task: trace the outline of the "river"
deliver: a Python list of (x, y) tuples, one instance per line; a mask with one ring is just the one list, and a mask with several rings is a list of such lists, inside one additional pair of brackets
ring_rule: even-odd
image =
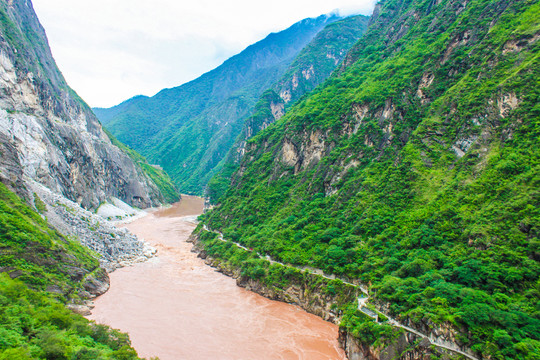
[(337, 343), (338, 327), (292, 305), (270, 300), (237, 286), (235, 280), (215, 271), (190, 251), (193, 246), (185, 241), (195, 227), (193, 218), (202, 212), (203, 200), (197, 197), (183, 196), (182, 200), (171, 208), (150, 213), (146, 216), (126, 225), (129, 230), (158, 249), (158, 256), (146, 262), (117, 270), (110, 275), (111, 286), (109, 291), (95, 300), (95, 306), (89, 318), (129, 333), (134, 347), (142, 357), (158, 356), (162, 360), (254, 360), (299, 359), (312, 360), (347, 359)]

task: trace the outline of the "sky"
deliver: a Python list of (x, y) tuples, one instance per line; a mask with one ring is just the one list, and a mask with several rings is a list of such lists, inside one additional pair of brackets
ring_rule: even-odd
[(305, 18), (314, 17), (337, 10), (343, 15), (361, 14), (370, 15), (376, 0), (276, 0), (269, 1), (231, 0), (33, 0), (34, 9), (47, 33), (54, 58), (70, 86), (92, 107), (110, 107), (136, 95), (153, 95), (162, 89), (177, 86), (194, 79), (220, 65), (225, 60), (265, 37), (270, 33), (280, 31)]

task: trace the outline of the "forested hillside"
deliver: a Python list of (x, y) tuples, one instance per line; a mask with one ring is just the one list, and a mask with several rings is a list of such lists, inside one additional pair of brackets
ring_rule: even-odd
[(279, 33), (270, 34), (267, 38), (249, 47), (239, 54), (231, 58), (215, 69), (188, 83), (178, 87), (164, 90), (152, 97), (136, 97), (110, 109), (94, 109), (97, 115), (111, 133), (124, 143), (143, 154), (151, 161), (163, 167), (183, 193), (200, 193), (212, 175), (212, 170), (226, 154), (242, 127), (242, 121), (256, 102), (260, 94), (274, 83), (284, 72), (302, 48), (327, 24), (340, 19), (336, 16), (322, 16), (315, 19), (306, 19)]
[[(378, 5), (366, 33), (350, 52), (338, 73), (289, 110), (287, 114), (248, 142), (245, 156), (220, 204), (203, 219), (209, 227), (222, 231), (227, 238), (284, 263), (307, 265), (351, 279), (358, 279), (369, 288), (370, 302), (376, 309), (384, 309), (400, 321), (426, 333), (445, 331), (453, 342), (484, 359), (537, 359), (540, 352), (539, 286), (540, 122), (540, 2), (532, 0), (387, 0)], [(378, 325), (350, 308), (342, 325), (364, 344), (380, 348), (392, 340), (384, 324)], [(268, 263), (257, 258), (245, 263), (244, 274), (258, 278), (269, 276)]]
[(369, 17), (361, 15), (357, 15), (341, 20), (328, 25), (316, 35), (314, 39), (301, 51), (282, 77), (269, 89), (263, 93), (254, 107), (250, 112), (250, 116), (245, 120), (241, 131), (226, 156), (216, 168), (217, 174), (209, 181), (205, 194), (213, 204), (223, 193), (229, 184), (232, 173), (237, 170), (240, 161), (244, 154), (247, 140), (272, 123), (281, 118), (290, 107), (302, 96), (308, 93), (329, 77), (332, 72), (336, 69), (351, 48), (365, 32)]

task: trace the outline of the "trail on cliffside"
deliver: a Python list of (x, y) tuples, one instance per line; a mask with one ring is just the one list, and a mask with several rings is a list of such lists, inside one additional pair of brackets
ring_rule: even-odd
[[(372, 315), (362, 308), (369, 302), (369, 295), (368, 287), (358, 282), (352, 284), (348, 279), (344, 279), (332, 274), (325, 274), (323, 270), (311, 267), (301, 267), (283, 263), (272, 259), (269, 255), (264, 256), (258, 253), (256, 253), (259, 258), (263, 260), (266, 260), (272, 264), (276, 264), (303, 272), (311, 273), (329, 280), (339, 280), (348, 285), (359, 288), (367, 297), (362, 297), (358, 299), (358, 309), (367, 315), (373, 317)], [(384, 321), (394, 326), (429, 340), (430, 344), (462, 355), (472, 360), (481, 360), (472, 355), (469, 349), (465, 351), (455, 343), (434, 338), (432, 335), (428, 335), (401, 323), (386, 313), (378, 309), (377, 312), (383, 315), (388, 319)], [(234, 244), (237, 247), (245, 251), (254, 251), (234, 241), (226, 240), (221, 232), (209, 229), (205, 223), (202, 228), (206, 231), (214, 233), (218, 235), (218, 240)]]

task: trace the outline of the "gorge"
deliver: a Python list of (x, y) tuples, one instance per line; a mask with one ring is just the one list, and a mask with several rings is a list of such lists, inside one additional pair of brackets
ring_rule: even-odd
[[(188, 83), (161, 91), (153, 97), (137, 96), (109, 109), (91, 109), (68, 85), (52, 57), (47, 38), (29, 0), (0, 0), (0, 359), (138, 359), (157, 355), (164, 359), (209, 359), (492, 360), (537, 360), (540, 356), (539, 280), (540, 276), (540, 2), (536, 0), (381, 0), (370, 16), (328, 14), (299, 22), (252, 45), (217, 68)], [(204, 200), (179, 192), (204, 195)]]

